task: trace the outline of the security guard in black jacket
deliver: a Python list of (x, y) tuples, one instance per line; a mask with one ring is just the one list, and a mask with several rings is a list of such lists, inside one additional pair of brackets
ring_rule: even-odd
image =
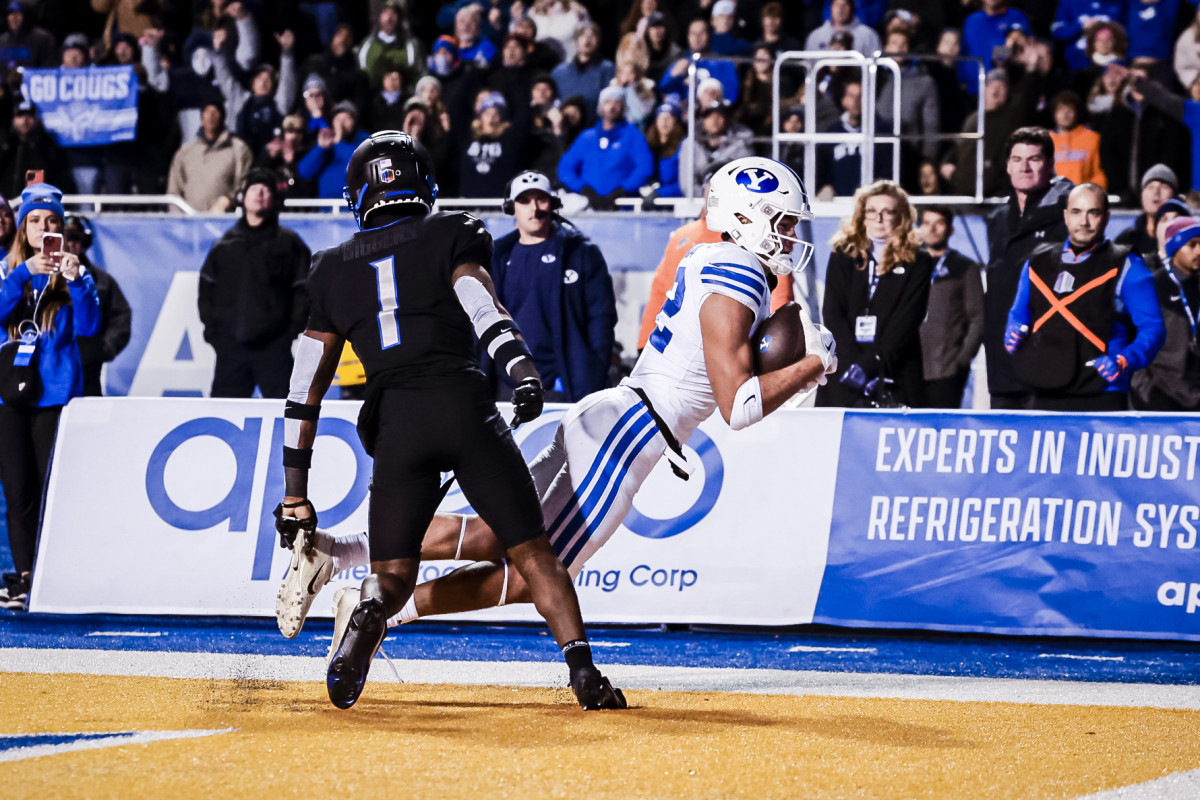
[(1032, 401), (1032, 391), (1019, 379), (1004, 348), (1004, 333), (1022, 270), (1034, 249), (1043, 244), (1068, 239), (1064, 216), (1067, 198), (1074, 185), (1067, 179), (1055, 179), (1053, 140), (1046, 129), (1037, 127), (1018, 128), (1009, 138), (1007, 149), (1007, 168), (1013, 189), (1007, 204), (996, 209), (987, 222), (989, 258), (986, 270), (983, 343), (986, 357), (988, 383), (992, 408), (1009, 409), (1029, 408)]
[(306, 286), (312, 251), (295, 232), (278, 225), (279, 194), (276, 175), (269, 170), (252, 169), (238, 198), (245, 215), (212, 246), (200, 273), (198, 306), (205, 337), (217, 353), (211, 397), (251, 397), (257, 385), (263, 397), (286, 398), (293, 364), (291, 345), (305, 326), (309, 311)]

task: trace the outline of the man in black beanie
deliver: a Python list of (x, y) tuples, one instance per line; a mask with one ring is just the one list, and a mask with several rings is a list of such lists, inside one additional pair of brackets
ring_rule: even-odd
[(217, 353), (211, 397), (251, 397), (257, 385), (263, 397), (286, 398), (293, 364), (291, 344), (304, 328), (308, 317), (307, 278), (312, 252), (296, 233), (278, 224), (279, 191), (276, 175), (267, 169), (251, 169), (238, 199), (244, 213), (241, 219), (212, 246), (200, 273), (198, 306), (205, 339)]

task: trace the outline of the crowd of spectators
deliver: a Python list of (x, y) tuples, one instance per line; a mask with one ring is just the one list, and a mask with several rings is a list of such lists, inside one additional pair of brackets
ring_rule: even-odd
[[(818, 132), (858, 132), (866, 102), (860, 68), (829, 65), (814, 77), (815, 97), (806, 97), (800, 68), (785, 69), (774, 87), (775, 54), (801, 48), (886, 53), (900, 63), (900, 103), (893, 108), (890, 71), (880, 70), (877, 130), (890, 129), (896, 115), (903, 135), (899, 182), (911, 194), (975, 193), (975, 142), (938, 140), (934, 135), (976, 130), (977, 67), (958, 56), (978, 57), (985, 67), (983, 193), (993, 197), (1007, 192), (1002, 145), (1016, 128), (1039, 124), (1053, 131), (1060, 175), (1102, 185), (1126, 203), (1137, 203), (1140, 175), (1162, 161), (1179, 176), (1181, 195), (1196, 188), (1200, 167), (1189, 127), (1200, 120), (1200, 18), (1193, 4), (1179, 0), (968, 0), (834, 0), (787, 4), (772, 0), (456, 0), (440, 4), (401, 0), (11, 0), (0, 33), (0, 195), (15, 199), (30, 168), (69, 193), (178, 193), (199, 210), (227, 210), (250, 167), (272, 169), (286, 198), (341, 197), (340, 166), (366, 131), (402, 128), (419, 138), (434, 156), (442, 197), (499, 197), (508, 181), (523, 169), (540, 169), (602, 209), (621, 196), (654, 193), (667, 198), (694, 190), (711, 165), (750, 153), (768, 154), (771, 130), (803, 131), (806, 103), (813, 103)], [(22, 67), (82, 68), (91, 65), (130, 65), (139, 77), (135, 141), (64, 149), (43, 128), (37, 107), (22, 95)], [(816, 196), (850, 196), (859, 184), (860, 144), (820, 145)], [(697, 59), (696, 141), (687, 139), (688, 68)], [(876, 177), (891, 176), (891, 146), (876, 152)], [(800, 172), (806, 149), (789, 144), (783, 158)], [(778, 89), (782, 119), (772, 119), (772, 95)]]

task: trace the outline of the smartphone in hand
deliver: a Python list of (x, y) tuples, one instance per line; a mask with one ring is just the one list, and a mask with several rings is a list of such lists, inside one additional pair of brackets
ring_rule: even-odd
[(51, 257), (56, 272), (61, 266), (64, 236), (60, 233), (54, 233), (48, 232), (43, 234), (42, 239), (42, 252)]

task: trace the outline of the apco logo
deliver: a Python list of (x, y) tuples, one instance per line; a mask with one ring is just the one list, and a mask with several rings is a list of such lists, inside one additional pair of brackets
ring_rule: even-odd
[(763, 168), (749, 167), (739, 172), (735, 177), (735, 182), (752, 192), (759, 193), (767, 193), (772, 192), (779, 188), (779, 180), (774, 174)]
[[(226, 525), (231, 532), (256, 531), (256, 545), (251, 580), (268, 580), (276, 544), (273, 508), (284, 493), (283, 469), (280, 457), (284, 439), (284, 419), (278, 418), (247, 417), (239, 423), (226, 419), (206, 417), (184, 422), (165, 435), (152, 452), (146, 467), (145, 486), (148, 500), (155, 513), (168, 525), (180, 530), (198, 531)], [(168, 473), (178, 475), (179, 459), (186, 458), (186, 453), (176, 457), (176, 470), (170, 469), (170, 462), (180, 448), (201, 437), (210, 437), (232, 454), (236, 473), (226, 495), (207, 508), (189, 508), (172, 496)], [(328, 437), (338, 440), (352, 452), (354, 474), (344, 497), (328, 508), (317, 508), (321, 526), (331, 528), (346, 520), (367, 501), (372, 461), (362, 449), (354, 423), (333, 417), (319, 420), (317, 440)], [(257, 464), (265, 438), (266, 442), (265, 475), (260, 475)], [(177, 479), (173, 486), (177, 494), (183, 489)]]
[(1200, 583), (1187, 583), (1180, 581), (1168, 581), (1160, 585), (1157, 592), (1157, 600), (1161, 605), (1169, 607), (1184, 607), (1186, 601), (1186, 613), (1191, 614), (1195, 613), (1200, 606)]

